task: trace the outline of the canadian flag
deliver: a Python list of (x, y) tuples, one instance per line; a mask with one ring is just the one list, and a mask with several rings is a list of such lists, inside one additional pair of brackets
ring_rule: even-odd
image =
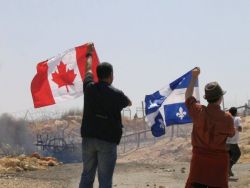
[[(67, 100), (76, 98), (83, 95), (83, 82), (85, 75), (85, 70), (86, 56), (88, 45), (89, 44), (85, 44), (68, 50), (48, 60), (38, 63), (37, 68), (37, 73), (33, 79), (31, 83), (31, 91), (35, 108), (37, 108), (55, 104)], [(94, 80), (97, 81), (96, 67), (99, 63), (98, 57), (94, 47), (93, 46), (92, 55), (92, 71), (94, 76)]]

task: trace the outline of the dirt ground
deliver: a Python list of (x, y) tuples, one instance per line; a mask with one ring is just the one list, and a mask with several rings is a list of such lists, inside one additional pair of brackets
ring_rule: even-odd
[[(191, 151), (192, 147), (190, 142), (190, 138), (182, 138), (178, 137), (173, 139), (172, 141), (167, 138), (161, 140), (155, 144), (135, 150), (120, 156), (119, 157), (114, 175), (113, 187), (122, 188), (184, 188), (189, 171), (189, 163), (191, 156)], [(77, 188), (79, 183), (82, 169), (82, 163), (76, 164), (65, 164), (43, 170), (8, 174), (0, 174), (0, 188)], [(229, 188), (250, 188), (250, 117), (248, 117), (243, 119), (244, 126), (243, 131), (241, 134), (240, 144), (242, 155), (239, 163), (234, 166), (233, 171), (239, 179), (238, 181), (229, 181)], [(94, 188), (98, 188), (98, 181), (96, 179)]]
[[(142, 164), (134, 162), (132, 163), (118, 163), (115, 171), (114, 178), (113, 187), (122, 188), (168, 188), (180, 188), (184, 187), (186, 179), (188, 175), (189, 163), (167, 164)], [(26, 172), (13, 175), (5, 175), (0, 177), (0, 187), (3, 188), (71, 188), (77, 188), (80, 178), (82, 168), (82, 164), (68, 164), (60, 166), (54, 167), (47, 170), (36, 171), (32, 172)], [(246, 188), (250, 187), (250, 163), (246, 164), (239, 164), (234, 167), (234, 171), (240, 179), (236, 182), (230, 181), (230, 188)], [(98, 188), (97, 178), (96, 180), (94, 188)]]

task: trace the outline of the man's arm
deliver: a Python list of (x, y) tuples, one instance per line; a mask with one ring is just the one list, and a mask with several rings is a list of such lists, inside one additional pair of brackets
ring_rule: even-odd
[(93, 43), (89, 43), (88, 46), (86, 54), (86, 59), (85, 70), (85, 74), (88, 73), (92, 73), (92, 55), (93, 47)]
[(85, 72), (85, 76), (83, 86), (83, 90), (85, 93), (86, 88), (92, 83), (94, 82), (92, 70), (92, 57), (93, 43), (89, 43), (88, 46), (86, 54)]
[(131, 101), (121, 90), (115, 89), (117, 94), (117, 103), (120, 111), (121, 110), (124, 108), (129, 107), (127, 106), (132, 106), (132, 102)]
[(200, 69), (201, 68), (197, 67), (193, 69), (192, 72), (192, 77), (188, 87), (185, 94), (185, 98), (186, 100), (193, 95), (194, 88), (196, 83), (198, 79), (198, 77), (200, 73)]
[(121, 103), (121, 109), (126, 108), (124, 107), (132, 106), (132, 103), (130, 99), (122, 92), (121, 93), (121, 101), (120, 99)]

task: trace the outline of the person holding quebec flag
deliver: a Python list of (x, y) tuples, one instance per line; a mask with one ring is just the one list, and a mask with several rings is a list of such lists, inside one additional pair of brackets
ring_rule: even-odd
[(199, 101), (198, 81), (198, 77), (200, 73), (200, 68), (196, 67), (170, 84), (170, 86), (145, 97), (147, 118), (151, 126), (152, 134), (155, 136), (160, 136), (165, 134), (165, 126), (176, 124), (190, 123), (192, 118), (193, 122), (191, 139), (192, 147), (192, 156), (190, 164), (190, 172), (186, 183), (185, 188), (228, 188), (228, 179), (229, 157), (226, 145), (227, 137), (232, 137), (235, 133), (232, 116), (228, 113), (221, 110), (220, 105), (223, 99), (223, 95), (226, 93), (217, 82), (206, 83), (204, 99), (208, 102), (208, 106), (201, 105)]

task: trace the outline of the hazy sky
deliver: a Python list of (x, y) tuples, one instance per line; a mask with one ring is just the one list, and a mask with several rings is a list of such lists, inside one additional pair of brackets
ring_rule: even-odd
[[(205, 83), (217, 80), (226, 91), (225, 102), (227, 107), (234, 105), (238, 106), (246, 103), (250, 96), (250, 10), (250, 0), (244, 0), (118, 0), (0, 0), (0, 109), (0, 113), (23, 111), (34, 108), (30, 91), (30, 83), (36, 72), (37, 63), (70, 48), (92, 41), (95, 45), (100, 60), (112, 63), (115, 71), (115, 86), (123, 90), (132, 100), (135, 107), (139, 106), (145, 95), (152, 93), (166, 85), (195, 66), (201, 67), (200, 83), (201, 87), (200, 94), (205, 95), (203, 90)], [(83, 98), (53, 106), (63, 110), (76, 106), (80, 108), (83, 104)]]

